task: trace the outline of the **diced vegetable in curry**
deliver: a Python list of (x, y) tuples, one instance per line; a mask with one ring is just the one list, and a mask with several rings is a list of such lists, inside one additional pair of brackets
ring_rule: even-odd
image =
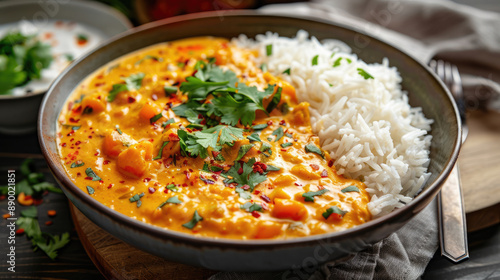
[(59, 119), (58, 144), (68, 175), (79, 188), (103, 204), (132, 218), (161, 227), (196, 235), (220, 238), (247, 239), (291, 238), (342, 230), (364, 223), (371, 219), (367, 206), (369, 197), (362, 182), (337, 176), (332, 159), (320, 148), (318, 136), (312, 135), (307, 102), (299, 103), (291, 85), (261, 69), (255, 62), (256, 52), (236, 47), (224, 39), (200, 37), (156, 45), (128, 55), (103, 67), (79, 85), (69, 100)]

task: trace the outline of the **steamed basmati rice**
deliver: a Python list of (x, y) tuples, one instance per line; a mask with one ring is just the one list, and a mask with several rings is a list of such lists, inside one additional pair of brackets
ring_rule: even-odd
[[(321, 42), (304, 31), (298, 31), (296, 38), (285, 38), (273, 33), (257, 36), (255, 41), (243, 35), (233, 40), (239, 46), (254, 48), (260, 52), (258, 63), (265, 63), (269, 71), (289, 82), (295, 87), (299, 101), (306, 101), (310, 103), (311, 122), (314, 133), (320, 137), (322, 148), (331, 154), (338, 174), (364, 181), (372, 197), (368, 206), (373, 216), (381, 216), (409, 202), (416, 195), (430, 175), (427, 171), (429, 160), (429, 150), (432, 136), (428, 134), (432, 120), (426, 119), (420, 108), (412, 108), (409, 104), (406, 92), (401, 90), (401, 78), (395, 67), (389, 67), (389, 61), (385, 58), (381, 64), (367, 64), (351, 53), (349, 47), (339, 41), (331, 40)], [(365, 79), (359, 72), (361, 68), (375, 79)], [(283, 73), (289, 68), (290, 74)], [(313, 60), (318, 61), (314, 66)]]

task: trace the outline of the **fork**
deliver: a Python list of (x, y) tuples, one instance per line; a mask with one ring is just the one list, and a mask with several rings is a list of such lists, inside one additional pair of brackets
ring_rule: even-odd
[[(466, 223), (463, 199), (458, 163), (456, 163), (438, 195), (439, 223), (439, 229), (441, 254), (456, 263), (469, 258), (468, 247)], [(463, 143), (467, 137), (468, 133), (468, 128), (466, 124), (465, 104), (460, 75), (457, 67), (447, 62), (440, 60), (431, 60), (429, 64), (431, 68), (445, 84), (452, 94), (458, 107), (462, 125), (462, 133), (461, 138)]]

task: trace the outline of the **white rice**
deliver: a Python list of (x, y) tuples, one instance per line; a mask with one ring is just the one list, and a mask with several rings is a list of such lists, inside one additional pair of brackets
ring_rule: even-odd
[[(368, 205), (370, 211), (375, 217), (383, 215), (411, 201), (421, 188), (431, 174), (427, 172), (429, 161), (429, 150), (432, 136), (428, 132), (433, 121), (425, 118), (420, 108), (413, 108), (409, 105), (407, 93), (401, 90), (401, 78), (395, 67), (389, 67), (389, 59), (384, 59), (381, 64), (367, 64), (356, 57), (344, 43), (333, 40), (320, 42), (305, 31), (298, 31), (296, 38), (286, 38), (270, 32), (264, 35), (258, 35), (254, 41), (243, 35), (232, 40), (239, 46), (258, 49), (260, 54), (258, 63), (265, 63), (271, 73), (289, 82), (295, 87), (299, 101), (309, 101), (313, 132), (320, 137), (322, 148), (330, 153), (338, 174), (364, 181), (371, 196), (371, 200)], [(357, 68), (363, 69), (375, 78), (366, 80), (358, 73)], [(340, 66), (333, 67), (334, 62), (340, 57), (351, 59), (351, 63), (342, 58)], [(266, 46), (272, 44), (272, 54), (267, 57)], [(318, 54), (318, 65), (312, 65), (312, 60)], [(282, 73), (290, 67), (290, 75)]]

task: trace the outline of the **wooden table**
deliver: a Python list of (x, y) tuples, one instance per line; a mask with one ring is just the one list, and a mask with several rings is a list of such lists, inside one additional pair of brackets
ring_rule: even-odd
[[(469, 233), (470, 260), (455, 265), (440, 256), (438, 252), (430, 262), (422, 279), (455, 279), (461, 277), (473, 279), (482, 279), (490, 275), (499, 276), (498, 267), (500, 267), (500, 227), (498, 218), (500, 204), (492, 197), (500, 192), (500, 154), (500, 125), (497, 121), (500, 115), (472, 114), (469, 120), (471, 130), (469, 138), (463, 148), (460, 158), (460, 164), (466, 197), (466, 207), (470, 212), (467, 217), (470, 229), (476, 230)], [(88, 256), (75, 230), (70, 215), (68, 200), (62, 195), (50, 193), (39, 207), (41, 230), (52, 233), (71, 232), (71, 243), (61, 250), (59, 258), (52, 262), (43, 252), (32, 252), (30, 243), (25, 236), (19, 236), (16, 240), (16, 274), (7, 272), (6, 253), (8, 247), (5, 226), (7, 221), (2, 219), (0, 225), (0, 278), (25, 279), (105, 279)], [(54, 181), (40, 153), (36, 133), (24, 136), (10, 136), (0, 135), (0, 178), (4, 178), (0, 185), (6, 184), (6, 169), (17, 169), (19, 165), (26, 157), (35, 158), (36, 164), (40, 171), (44, 172), (48, 181)], [(214, 272), (190, 267), (187, 272), (196, 279), (205, 279)], [(44, 215), (48, 209), (58, 210), (52, 226), (45, 226), (44, 222), (49, 218)], [(0, 214), (6, 213), (7, 201), (0, 202)], [(187, 266), (177, 264), (176, 267), (186, 273)], [(477, 192), (486, 188), (488, 191), (486, 197)], [(135, 269), (129, 269), (130, 274)], [(102, 261), (98, 264), (102, 267)]]

